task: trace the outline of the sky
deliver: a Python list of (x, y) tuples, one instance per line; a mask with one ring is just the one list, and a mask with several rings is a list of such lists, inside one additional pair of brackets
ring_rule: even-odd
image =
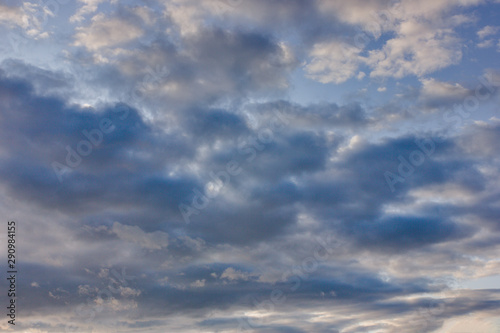
[[(9, 324), (4, 313), (0, 330), (31, 333), (74, 332), (121, 332), (412, 333), (500, 333), (500, 117), (498, 113), (500, 85), (500, 0), (144, 0), (64, 0), (0, 1), (0, 8), (0, 214), (5, 222), (0, 231), (2, 250), (1, 270), (7, 275), (7, 221), (16, 221), (17, 295), (16, 326)], [(6, 308), (8, 280), (2, 279), (0, 302)]]

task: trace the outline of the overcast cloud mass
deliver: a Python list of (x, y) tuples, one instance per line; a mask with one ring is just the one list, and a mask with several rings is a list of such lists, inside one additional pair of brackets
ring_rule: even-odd
[[(17, 1), (1, 0), (0, 5), (0, 153), (0, 210), (3, 221), (17, 221), (18, 294), (16, 326), (9, 325), (3, 310), (0, 330), (35, 333), (58, 332), (174, 332), (463, 333), (500, 333), (500, 117), (498, 111), (500, 87), (500, 1), (496, 0), (123, 0), (45, 0)], [(1, 228), (2, 272), (7, 272), (6, 223)], [(1, 308), (8, 306), (6, 279), (2, 281)]]

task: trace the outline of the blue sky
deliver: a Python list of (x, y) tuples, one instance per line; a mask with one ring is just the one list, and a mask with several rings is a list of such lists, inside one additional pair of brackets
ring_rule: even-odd
[(148, 1), (52, 0), (27, 2), (0, 1), (0, 121), (0, 211), (4, 219), (18, 222), (19, 279), (18, 317), (15, 329), (4, 320), (0, 322), (1, 330), (36, 333), (55, 332), (181, 332), (462, 333), (466, 332), (497, 333), (500, 329), (500, 231), (499, 170), (500, 0), (353, 0), (154, 0)]

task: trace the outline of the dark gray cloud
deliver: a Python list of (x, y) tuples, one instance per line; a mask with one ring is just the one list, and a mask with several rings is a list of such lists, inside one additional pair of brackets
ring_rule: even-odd
[(417, 246), (424, 246), (428, 244), (454, 240), (466, 237), (471, 235), (471, 231), (454, 223), (444, 221), (440, 219), (420, 217), (417, 216), (411, 217), (393, 217), (384, 221), (354, 223), (345, 227), (347, 234), (352, 234), (357, 241), (359, 246), (363, 246), (372, 247), (380, 249), (393, 249), (397, 248), (401, 251), (409, 250)]

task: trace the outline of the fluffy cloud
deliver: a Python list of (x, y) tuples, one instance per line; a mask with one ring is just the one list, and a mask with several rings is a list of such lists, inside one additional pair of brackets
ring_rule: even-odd
[(448, 106), (462, 103), (466, 97), (472, 95), (473, 92), (463, 87), (459, 84), (452, 84), (438, 81), (434, 79), (422, 79), (422, 89), (419, 98), (425, 107), (434, 108), (442, 106)]
[(490, 37), (495, 35), (499, 33), (500, 27), (494, 26), (485, 26), (485, 27), (478, 31), (477, 34), (480, 40), (480, 42), (476, 45), (480, 48), (486, 48), (496, 45), (494, 44), (498, 42), (498, 39), (494, 39)]
[(128, 42), (137, 38), (143, 34), (142, 30), (137, 26), (119, 18), (109, 19), (103, 14), (98, 14), (92, 18), (91, 26), (78, 28), (78, 32), (75, 36), (75, 46), (83, 46), (90, 50), (96, 50), (105, 47), (114, 46), (119, 44)]
[[(79, 0), (79, 2), (83, 4), (82, 5), (74, 15), (70, 17), (70, 22), (80, 22), (84, 20), (84, 16), (95, 12), (100, 4), (105, 2), (105, 0)], [(113, 1), (111, 2), (115, 2), (117, 1)]]
[[(379, 76), (400, 78), (410, 75), (422, 76), (448, 66), (459, 63), (462, 57), (461, 42), (454, 30), (456, 26), (471, 22), (471, 18), (463, 15), (453, 15), (444, 14), (458, 4), (451, 1), (429, 1), (428, 6), (408, 1), (404, 1), (393, 4), (380, 1), (372, 1), (368, 4), (356, 2), (342, 5), (332, 2), (319, 2), (324, 9), (332, 12), (341, 20), (352, 25), (361, 26), (357, 33), (351, 33), (352, 37), (346, 41), (334, 41), (317, 43), (309, 53), (311, 60), (305, 68), (311, 78), (324, 83), (332, 82), (341, 83), (359, 73), (358, 68), (364, 63), (373, 69), (370, 74), (373, 78)], [(460, 6), (476, 5), (479, 1), (463, 1)], [(390, 36), (385, 42), (379, 43), (382, 33)], [(375, 48), (368, 49), (367, 45), (374, 42), (378, 43)], [(434, 18), (442, 14), (438, 21)], [(361, 54), (367, 52), (366, 56)]]
[(353, 46), (351, 46), (341, 42), (330, 42), (326, 43), (315, 44), (310, 54), (312, 58), (305, 68), (309, 75), (309, 77), (323, 83), (333, 82), (338, 84), (343, 82), (352, 77), (356, 74), (362, 60), (359, 54), (361, 50)]
[(492, 26), (486, 26), (477, 32), (477, 34), (480, 39), (484, 39), (489, 36), (497, 34), (500, 29), (500, 27)]
[(371, 72), (371, 76), (393, 76), (397, 78), (401, 78), (411, 74), (419, 76), (430, 73), (447, 66), (458, 63), (461, 59), (462, 55), (459, 39), (453, 34), (452, 30), (445, 28), (441, 29), (434, 27), (430, 27), (427, 23), (410, 20), (401, 24), (398, 30), (398, 37), (389, 40), (384, 46), (382, 50), (377, 50), (371, 51), (367, 63), (375, 69)]
[[(29, 2), (24, 2), (19, 6), (9, 6), (11, 5), (0, 4), (0, 21), (9, 25), (13, 25), (22, 28), (25, 34), (29, 37), (37, 39), (42, 38), (47, 38), (50, 34), (45, 30), (48, 18), (53, 17), (54, 13), (46, 6)], [(18, 35), (11, 32), (8, 36), (8, 39), (12, 41), (15, 38), (23, 38)]]
[(5, 22), (12, 23), (17, 25), (22, 26), (27, 23), (23, 20), (24, 13), (21, 7), (13, 7), (2, 4), (0, 8), (1, 8), (0, 21)]
[[(500, 127), (496, 109), (500, 80), (490, 50), (471, 48), (467, 35), (485, 42), (494, 36), (492, 26), (477, 27), (483, 9), (495, 4), (472, 0), (386, 1), (283, 1), (169, 0), (144, 3), (83, 0), (52, 17), (56, 38), (28, 42), (34, 53), (1, 62), (0, 85), (0, 213), (18, 222), (24, 274), (37, 279), (19, 279), (19, 289), (31, 291), (19, 299), (24, 314), (19, 330), (77, 331), (236, 332), (243, 330), (262, 332), (444, 332), (474, 326), (490, 333), (500, 307), (500, 294), (495, 287), (500, 239), (498, 164)], [(26, 29), (21, 18), (26, 7), (9, 7), (0, 16), (10, 33)], [(456, 105), (472, 98), (479, 100), (475, 112), (458, 114), (460, 127), (447, 120)], [(439, 70), (461, 62), (473, 65), (455, 70)], [(482, 290), (470, 285), (484, 287), (482, 278), (490, 278), (492, 289)]]
[(231, 281), (236, 280), (243, 280), (245, 281), (249, 279), (249, 274), (233, 269), (235, 268), (229, 267), (221, 274), (220, 278), (223, 279), (227, 279)]
[(160, 231), (156, 231), (152, 233), (146, 233), (137, 226), (129, 226), (123, 225), (118, 222), (114, 222), (111, 231), (118, 236), (122, 240), (130, 242), (135, 243), (144, 248), (151, 250), (157, 250), (168, 247), (168, 234)]

